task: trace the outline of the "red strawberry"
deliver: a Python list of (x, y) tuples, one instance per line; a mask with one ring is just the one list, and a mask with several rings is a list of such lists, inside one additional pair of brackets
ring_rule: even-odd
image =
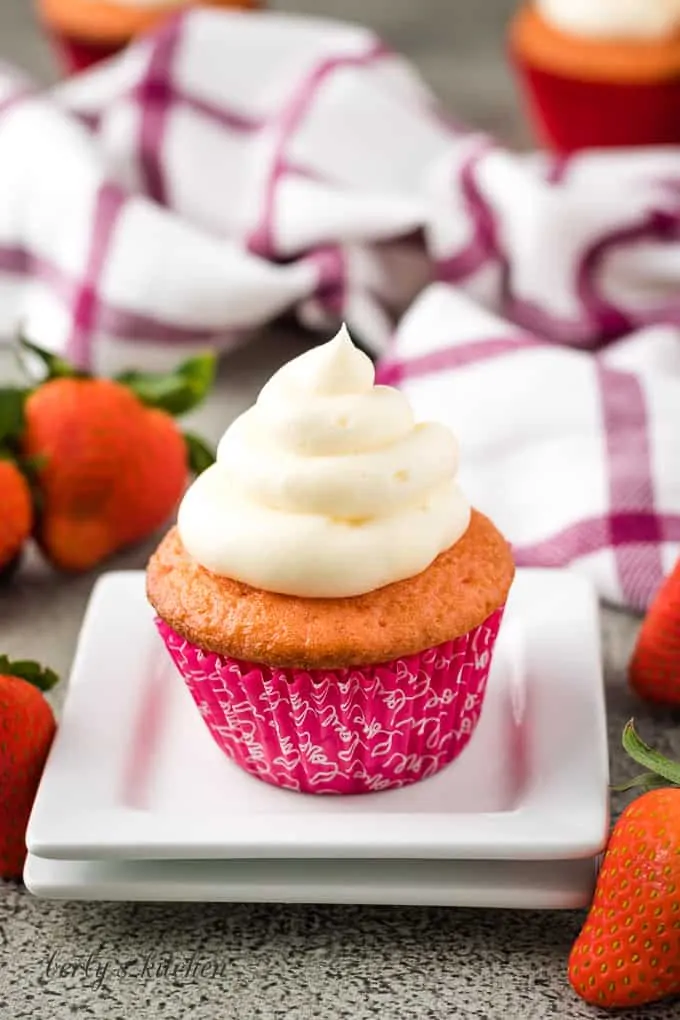
[(637, 762), (651, 770), (627, 785), (642, 787), (648, 790), (626, 808), (615, 825), (606, 850), (589, 916), (572, 950), (569, 961), (569, 979), (575, 991), (589, 1003), (607, 1008), (644, 1005), (680, 994), (680, 788), (680, 765), (671, 762), (642, 742), (630, 721), (624, 731), (624, 747)]
[(77, 571), (90, 569), (119, 550), (149, 536), (171, 516), (185, 488), (190, 470), (200, 471), (212, 461), (212, 453), (195, 437), (183, 435), (171, 415), (185, 413), (204, 398), (213, 379), (214, 359), (210, 354), (187, 361), (173, 374), (166, 376), (130, 372), (116, 380), (92, 378), (75, 372), (67, 363), (25, 342), (24, 347), (44, 361), (51, 376), (26, 396), (25, 423), (21, 446), (23, 456), (38, 466), (36, 473), (40, 499), (36, 536), (49, 561), (61, 569)]
[(34, 520), (34, 496), (31, 486), (31, 475), (34, 465), (20, 459), (21, 438), (25, 429), (25, 391), (15, 387), (3, 386), (0, 390), (0, 581), (9, 576), (18, 564), (24, 546), (32, 531)]
[(41, 692), (49, 690), (58, 680), (55, 674), (29, 662), (12, 662), (0, 655), (0, 877), (7, 879), (21, 878), (26, 854), (25, 833), (40, 779), (56, 728), (52, 710)]
[(12, 460), (4, 459), (0, 452), (0, 576), (10, 569), (19, 557), (24, 544), (30, 535), (33, 522), (33, 509), (31, 493), (28, 483), (16, 464)]
[(642, 698), (652, 701), (680, 706), (680, 559), (670, 576), (666, 580), (657, 595), (643, 623), (629, 671), (631, 685)]

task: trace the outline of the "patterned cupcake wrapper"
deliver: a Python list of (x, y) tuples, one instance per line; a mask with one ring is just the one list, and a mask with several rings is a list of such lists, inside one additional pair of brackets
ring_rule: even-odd
[(160, 633), (207, 726), (219, 747), (244, 770), (273, 785), (306, 793), (357, 794), (404, 786), (431, 776), (460, 755), (475, 730), (482, 709), (493, 649), (503, 615), (503, 606), (478, 627), (461, 637), (415, 655), (383, 664), (335, 670), (286, 669), (239, 661), (203, 650), (184, 639), (159, 618), (156, 622)]

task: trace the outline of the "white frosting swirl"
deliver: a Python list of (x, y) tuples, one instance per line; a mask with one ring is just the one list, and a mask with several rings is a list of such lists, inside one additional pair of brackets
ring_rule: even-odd
[(177, 525), (185, 548), (204, 568), (265, 590), (304, 597), (347, 597), (362, 594), (421, 572), (466, 531), (471, 511), (455, 481), (458, 460), (457, 441), (444, 425), (433, 423), (416, 424), (406, 397), (396, 389), (375, 385), (372, 361), (354, 346), (344, 327), (333, 340), (300, 356), (280, 369), (264, 387), (255, 405), (232, 424), (219, 444), (216, 464), (196, 479), (181, 503)]
[(680, 28), (680, 0), (536, 0), (537, 8), (545, 20), (560, 30), (573, 34), (600, 39), (634, 39), (645, 40), (662, 38), (673, 33)]

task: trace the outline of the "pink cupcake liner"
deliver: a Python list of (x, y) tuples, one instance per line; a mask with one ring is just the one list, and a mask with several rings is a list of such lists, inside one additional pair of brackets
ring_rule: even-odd
[(202, 650), (186, 640), (159, 618), (155, 623), (205, 722), (218, 746), (244, 770), (273, 785), (306, 793), (357, 794), (404, 786), (431, 776), (458, 757), (469, 742), (481, 713), (493, 650), (503, 614), (503, 606), (468, 634), (417, 654), (383, 664), (334, 670), (287, 669), (240, 661)]

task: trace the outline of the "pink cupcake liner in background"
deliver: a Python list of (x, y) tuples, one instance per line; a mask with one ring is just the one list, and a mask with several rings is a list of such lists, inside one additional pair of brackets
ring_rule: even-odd
[(203, 650), (184, 639), (159, 618), (155, 623), (205, 722), (218, 746), (245, 771), (273, 785), (306, 793), (359, 794), (404, 786), (431, 776), (458, 757), (469, 742), (481, 714), (493, 650), (503, 614), (502, 606), (478, 627), (463, 636), (418, 654), (377, 665), (331, 670), (286, 669), (235, 660)]

